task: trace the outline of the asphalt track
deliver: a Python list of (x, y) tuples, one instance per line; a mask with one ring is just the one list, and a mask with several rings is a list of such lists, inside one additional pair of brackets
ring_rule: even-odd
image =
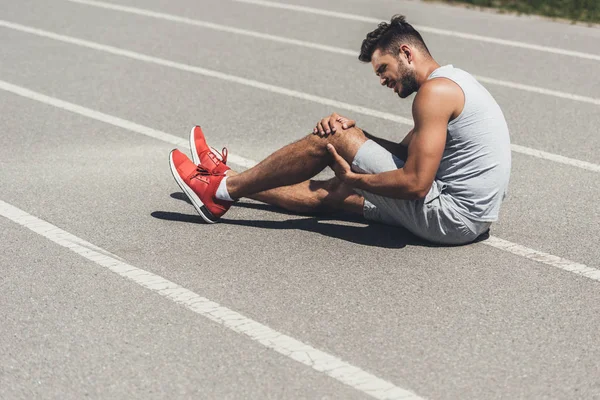
[[(454, 399), (521, 398), (583, 399), (600, 398), (600, 205), (600, 98), (598, 29), (538, 19), (495, 14), (416, 1), (298, 0), (291, 2), (122, 0), (110, 3), (28, 0), (0, 4), (0, 139), (0, 296), (0, 399), (59, 398), (307, 398), (316, 399), (403, 398)], [(359, 127), (399, 141), (410, 128), (410, 101), (400, 101), (379, 85), (370, 68), (352, 56), (376, 19), (387, 20), (393, 13), (403, 13), (420, 28), (435, 58), (442, 64), (450, 63), (478, 75), (504, 109), (511, 132), (513, 164), (509, 197), (488, 241), (461, 247), (431, 247), (401, 229), (371, 224), (346, 215), (322, 217), (292, 215), (256, 202), (243, 200), (216, 225), (206, 225), (182, 196), (169, 171), (167, 155), (174, 146), (185, 150), (190, 126), (201, 123), (212, 146), (228, 146), (234, 168), (241, 170), (310, 131), (317, 120), (333, 111), (357, 119)]]

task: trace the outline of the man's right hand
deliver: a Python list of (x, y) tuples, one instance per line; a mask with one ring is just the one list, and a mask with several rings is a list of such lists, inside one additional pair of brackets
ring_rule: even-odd
[(327, 117), (323, 118), (322, 120), (318, 122), (316, 126), (313, 130), (313, 134), (316, 134), (322, 137), (335, 133), (337, 129), (335, 126), (337, 121), (337, 125), (341, 124), (343, 129), (348, 129), (355, 126), (355, 121), (342, 116), (336, 113), (334, 113)]

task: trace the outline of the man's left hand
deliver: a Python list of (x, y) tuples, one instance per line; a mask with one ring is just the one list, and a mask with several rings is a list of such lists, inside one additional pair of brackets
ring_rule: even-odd
[(343, 129), (348, 129), (355, 126), (355, 121), (342, 116), (336, 113), (333, 113), (329, 116), (324, 118), (318, 122), (316, 126), (313, 130), (313, 134), (323, 137), (333, 134), (337, 131)]
[(352, 171), (350, 166), (348, 162), (342, 157), (338, 154), (335, 148), (332, 144), (327, 144), (327, 149), (332, 156), (334, 161), (330, 166), (333, 170), (335, 174), (341, 181), (351, 185), (358, 179), (358, 175)]

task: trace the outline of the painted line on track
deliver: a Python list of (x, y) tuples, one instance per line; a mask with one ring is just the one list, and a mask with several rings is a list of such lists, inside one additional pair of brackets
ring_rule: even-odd
[[(179, 23), (229, 33), (298, 46), (347, 56), (358, 57), (358, 51), (331, 46), (274, 35), (243, 29), (233, 27), (179, 16), (135, 7), (125, 6), (93, 0), (64, 0), (74, 3), (137, 15)], [(519, 83), (480, 76), (475, 76), (479, 81), (490, 84), (549, 96), (598, 105), (600, 105), (600, 99), (563, 92)]]
[[(122, 119), (39, 93), (0, 80), (0, 89), (42, 103), (49, 105), (115, 126), (185, 148), (189, 148), (189, 142), (179, 137)], [(600, 282), (600, 270), (566, 259), (536, 250), (492, 236), (489, 239), (480, 243), (502, 250), (506, 252), (583, 276)], [(256, 161), (231, 154), (228, 155), (230, 163), (246, 168), (256, 165)]]
[(536, 261), (570, 272), (577, 274), (596, 281), (600, 282), (600, 270), (583, 264), (574, 262), (563, 258), (522, 246), (500, 238), (492, 236), (488, 237), (490, 238), (480, 243), (523, 257)]
[[(318, 96), (257, 81), (208, 69), (172, 61), (86, 40), (59, 34), (6, 21), (0, 19), (0, 26), (35, 35), (42, 37), (97, 50), (145, 62), (219, 79), (279, 94), (344, 110), (411, 126), (414, 124), (411, 119), (368, 108)], [(517, 145), (511, 145), (512, 151), (596, 172), (600, 172), (600, 165)]]
[(394, 385), (338, 358), (304, 343), (218, 304), (160, 276), (131, 265), (90, 243), (26, 212), (12, 205), (0, 200), (0, 215), (50, 240), (111, 271), (176, 303), (233, 331), (244, 335), (266, 347), (329, 376), (376, 399), (418, 400), (422, 398), (412, 392)]
[[(166, 142), (182, 148), (189, 148), (189, 140), (120, 118), (52, 97), (0, 80), (0, 89), (44, 104), (52, 106), (99, 121), (104, 123)], [(256, 164), (254, 161), (229, 153), (228, 160), (236, 165), (246, 168), (250, 168)]]
[[(597, 61), (600, 61), (600, 55), (551, 47), (497, 38), (443, 29), (417, 25), (412, 25), (419, 31), (477, 41), (544, 52)], [(251, 4), (259, 6), (282, 9), (341, 19), (377, 24), (384, 21), (380, 19), (347, 13), (291, 4), (262, 0), (232, 0), (237, 2)]]
[(358, 53), (355, 51), (344, 50), (333, 46), (324, 45), (306, 41), (272, 35), (245, 29), (238, 28), (189, 18), (135, 7), (118, 5), (117, 4), (91, 0), (64, 0), (74, 3), (138, 15), (158, 19), (204, 28), (267, 40), (282, 43), (289, 44), (336, 53), (347, 54), (343, 52), (348, 52), (357, 57)]

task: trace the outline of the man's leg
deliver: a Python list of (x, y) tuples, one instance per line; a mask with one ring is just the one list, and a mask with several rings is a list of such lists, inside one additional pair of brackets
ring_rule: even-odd
[[(270, 193), (274, 196), (271, 200), (277, 200), (290, 190), (294, 193), (311, 190), (311, 183), (306, 181), (316, 175), (333, 161), (326, 147), (329, 142), (348, 163), (352, 162), (358, 150), (367, 140), (362, 131), (356, 128), (345, 130), (339, 129), (337, 133), (326, 137), (321, 137), (311, 134), (296, 142), (286, 146), (271, 155), (254, 167), (239, 174), (227, 178), (226, 184), (229, 195), (233, 198), (247, 197), (271, 189), (300, 184), (301, 186), (291, 189), (284, 189)], [(319, 184), (312, 183), (313, 187), (319, 189)]]
[(389, 152), (397, 157), (404, 162), (405, 162), (408, 154), (407, 151), (411, 136), (412, 136), (412, 129), (402, 142), (398, 143), (382, 138), (377, 137), (365, 131), (363, 132), (368, 139), (372, 140), (381, 146)]
[[(302, 213), (346, 211), (363, 216), (364, 198), (347, 185), (343, 184), (338, 178), (335, 177), (326, 181), (314, 180), (309, 180), (293, 185), (284, 186), (264, 191), (248, 196), (249, 198), (280, 207), (289, 211)], [(227, 174), (233, 177), (236, 173), (231, 171)]]
[(313, 211), (328, 207), (362, 213), (363, 198), (354, 194), (351, 189), (336, 179), (328, 182), (308, 181), (326, 167), (333, 160), (326, 146), (331, 143), (340, 155), (351, 163), (358, 151), (367, 140), (361, 129), (351, 128), (324, 138), (312, 134), (279, 150), (254, 167), (240, 174), (229, 174), (225, 175), (195, 164), (186, 156), (178, 150), (173, 150), (169, 156), (171, 171), (176, 181), (189, 198), (196, 209), (206, 222), (213, 223), (225, 214), (233, 203), (232, 199), (252, 196), (257, 199), (281, 206), (294, 211)]

